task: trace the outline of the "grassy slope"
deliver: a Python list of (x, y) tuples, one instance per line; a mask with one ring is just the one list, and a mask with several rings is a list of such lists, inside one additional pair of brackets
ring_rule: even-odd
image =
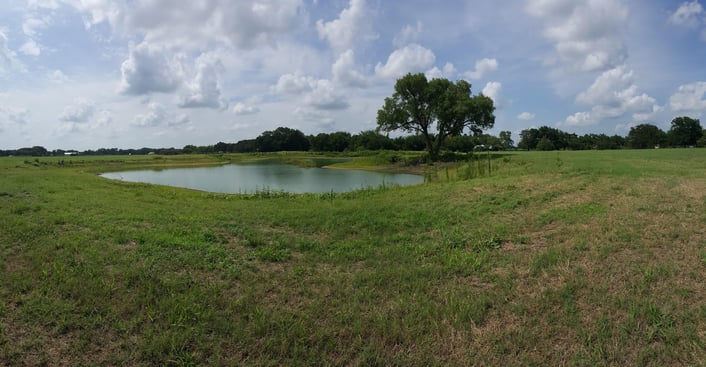
[(0, 158), (0, 365), (147, 365), (154, 364), (341, 365), (549, 365), (706, 364), (706, 233), (706, 155), (703, 150), (661, 150), (655, 151), (508, 153), (495, 160), (492, 177), (336, 195), (233, 196), (106, 180), (93, 173), (154, 163), (183, 165), (214, 162), (210, 157), (88, 159)]

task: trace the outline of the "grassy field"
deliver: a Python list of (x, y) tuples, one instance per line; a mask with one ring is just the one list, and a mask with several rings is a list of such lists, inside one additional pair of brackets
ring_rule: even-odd
[(447, 365), (580, 365), (706, 365), (706, 151), (697, 149), (672, 150), (564, 152), (511, 152), (494, 154), (490, 178), (480, 162), (424, 170), (434, 181), (416, 187), (392, 187), (341, 194), (291, 195), (264, 192), (252, 195), (225, 195), (102, 179), (95, 173), (135, 167), (210, 164), (253, 158), (238, 156), (0, 158), (0, 366), (143, 365), (389, 365), (412, 366)]

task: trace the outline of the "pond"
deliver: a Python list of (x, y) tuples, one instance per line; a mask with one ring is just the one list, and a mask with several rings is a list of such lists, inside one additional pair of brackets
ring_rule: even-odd
[(100, 175), (106, 178), (126, 181), (147, 183), (179, 187), (211, 192), (238, 194), (254, 193), (258, 191), (283, 191), (291, 193), (310, 193), (343, 192), (368, 188), (375, 188), (385, 185), (398, 185), (402, 186), (419, 184), (424, 182), (423, 176), (409, 174), (389, 173), (351, 170), (316, 168), (303, 168), (291, 165), (270, 163), (264, 164), (232, 164), (214, 167), (205, 167), (114, 172)]

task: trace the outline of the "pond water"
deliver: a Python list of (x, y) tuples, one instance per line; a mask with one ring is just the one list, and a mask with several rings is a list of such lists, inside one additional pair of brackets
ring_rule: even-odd
[(417, 175), (350, 170), (315, 168), (302, 168), (291, 165), (269, 163), (265, 164), (227, 165), (213, 167), (207, 167), (129, 171), (105, 173), (101, 177), (132, 182), (139, 182), (179, 187), (219, 193), (245, 194), (268, 190), (296, 193), (310, 193), (343, 192), (367, 188), (376, 188), (382, 185), (398, 185), (403, 186), (423, 183), (424, 177)]

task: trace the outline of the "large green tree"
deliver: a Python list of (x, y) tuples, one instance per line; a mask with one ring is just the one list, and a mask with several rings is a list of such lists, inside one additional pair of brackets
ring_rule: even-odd
[(666, 133), (653, 124), (641, 124), (631, 128), (628, 134), (627, 140), (631, 148), (638, 149), (643, 149), (654, 148), (664, 143), (666, 139)]
[(389, 132), (399, 130), (410, 133), (422, 135), (425, 141), (426, 149), (432, 159), (436, 159), (447, 137), (461, 134), (465, 129), (469, 129), (475, 133), (479, 133), (484, 129), (490, 128), (494, 125), (495, 117), (493, 113), (495, 109), (492, 99), (481, 94), (475, 96), (471, 96), (471, 85), (462, 79), (454, 83), (446, 79), (436, 79), (428, 80), (422, 72), (418, 74), (409, 74), (397, 80), (393, 95), (385, 99), (383, 107), (378, 111), (377, 122), (379, 131)]
[(671, 127), (667, 134), (669, 143), (673, 146), (695, 146), (704, 132), (699, 120), (684, 116), (674, 118), (671, 123)]

